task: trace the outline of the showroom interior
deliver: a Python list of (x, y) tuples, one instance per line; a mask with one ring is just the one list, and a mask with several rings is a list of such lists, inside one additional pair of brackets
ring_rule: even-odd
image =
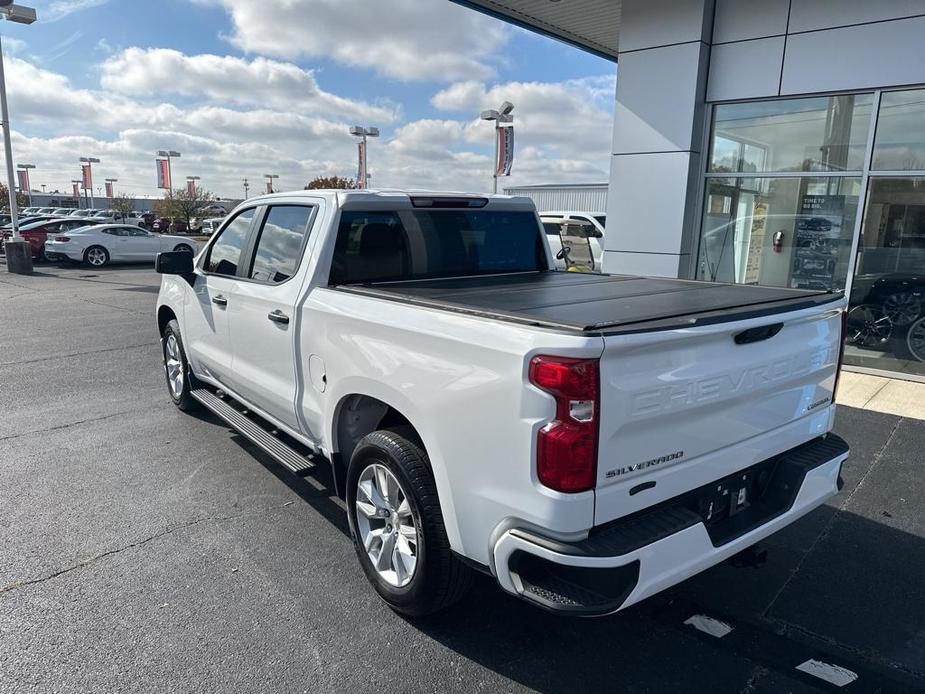
[(746, 0), (459, 0), (461, 4), (559, 39), (615, 61), (617, 75), (603, 271), (696, 278), (724, 282), (847, 291), (850, 298), (846, 369), (925, 382), (925, 41), (925, 0), (767, 0), (757, 3)]

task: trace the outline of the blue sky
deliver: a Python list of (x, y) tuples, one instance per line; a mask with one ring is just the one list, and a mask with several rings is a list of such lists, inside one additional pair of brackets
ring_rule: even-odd
[(491, 127), (474, 119), (479, 109), (508, 98), (515, 103), (517, 151), (511, 184), (606, 180), (615, 65), (554, 40), (539, 36), (441, 0), (54, 0), (34, 3), (40, 20), (30, 27), (2, 23), (13, 121), (15, 159), (37, 164), (32, 182), (63, 190), (77, 170), (75, 154), (102, 158), (95, 177), (117, 176), (125, 192), (153, 194), (153, 149), (174, 148), (184, 153), (174, 172), (175, 183), (186, 175), (201, 175), (204, 185), (222, 196), (238, 196), (241, 177), (259, 183), (263, 173), (280, 172), (282, 187), (296, 188), (316, 174), (353, 175), (356, 145), (345, 129), (353, 122), (380, 126), (382, 137), (369, 149), (373, 185), (480, 190), (490, 183)]

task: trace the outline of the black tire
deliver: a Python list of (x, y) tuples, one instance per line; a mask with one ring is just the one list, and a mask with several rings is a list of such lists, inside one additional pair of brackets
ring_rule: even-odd
[[(178, 322), (174, 319), (169, 322), (163, 332), (162, 347), (162, 354), (164, 362), (165, 376), (168, 388), (168, 393), (176, 407), (184, 412), (190, 412), (199, 409), (199, 403), (190, 395), (191, 391), (197, 384), (195, 377), (191, 373), (180, 333)], [(175, 341), (177, 349), (176, 351), (181, 361), (182, 386), (177, 393), (171, 383), (170, 372), (168, 368), (168, 354), (171, 338)]]
[[(107, 250), (103, 246), (95, 245), (86, 249), (83, 258), (85, 263), (93, 267), (103, 267), (109, 264), (110, 260), (110, 256)], [(95, 255), (97, 251), (102, 251), (102, 262), (98, 263), (95, 263), (90, 260), (91, 254)]]
[(193, 253), (193, 248), (187, 244), (182, 243), (175, 246), (173, 250), (178, 252), (182, 251), (186, 252)]
[[(411, 427), (397, 427), (390, 430), (375, 431), (360, 440), (353, 452), (347, 472), (347, 505), (351, 534), (359, 561), (367, 578), (381, 598), (395, 611), (410, 616), (424, 616), (448, 607), (463, 597), (471, 582), (473, 572), (451, 550), (446, 533), (437, 492), (427, 454)], [(419, 529), (416, 553), (416, 566), (410, 582), (402, 587), (394, 587), (378, 574), (358, 536), (356, 515), (357, 485), (362, 472), (372, 463), (384, 465), (397, 479), (408, 499), (415, 526)]]

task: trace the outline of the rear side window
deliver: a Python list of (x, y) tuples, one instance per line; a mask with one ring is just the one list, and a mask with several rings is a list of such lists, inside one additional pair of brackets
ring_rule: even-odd
[(314, 208), (305, 206), (286, 206), (281, 205), (270, 207), (264, 222), (257, 245), (250, 274), (251, 279), (274, 283), (284, 282), (293, 275), (299, 264), (303, 251), (304, 242), (309, 233), (308, 223)]
[(545, 251), (535, 215), (527, 211), (494, 211), (465, 209), (433, 210), (417, 209), (385, 212), (344, 211), (341, 216), (330, 277), (330, 284), (346, 284), (548, 270)]
[(232, 276), (236, 275), (241, 256), (248, 232), (255, 213), (255, 207), (241, 212), (225, 227), (211, 247), (204, 263), (205, 272)]

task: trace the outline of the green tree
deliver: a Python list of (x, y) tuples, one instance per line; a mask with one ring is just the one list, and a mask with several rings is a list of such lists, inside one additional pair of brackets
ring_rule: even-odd
[(318, 176), (307, 183), (304, 190), (331, 189), (343, 189), (348, 190), (357, 189), (358, 187), (354, 179), (337, 176)]

